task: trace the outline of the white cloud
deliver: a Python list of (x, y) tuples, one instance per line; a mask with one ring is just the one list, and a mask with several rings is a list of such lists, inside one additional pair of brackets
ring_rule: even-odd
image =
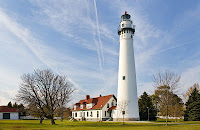
[(183, 93), (190, 87), (196, 83), (200, 83), (200, 65), (198, 65), (200, 62), (200, 61), (195, 63), (196, 66), (189, 68), (184, 71), (181, 76), (181, 82), (183, 86), (181, 89)]

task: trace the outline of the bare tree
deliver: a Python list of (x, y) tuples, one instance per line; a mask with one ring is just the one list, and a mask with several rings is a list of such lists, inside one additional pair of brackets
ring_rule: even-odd
[(172, 71), (167, 70), (164, 72), (160, 72), (153, 76), (154, 85), (156, 88), (162, 86), (168, 86), (170, 91), (172, 92), (176, 92), (177, 89), (179, 85), (180, 79), (180, 75), (177, 74)]
[(183, 93), (184, 101), (187, 102), (189, 98), (189, 97), (196, 87), (197, 91), (199, 91), (200, 89), (199, 85), (200, 84), (196, 83), (188, 89), (184, 95)]
[(59, 75), (53, 74), (53, 72), (49, 70), (35, 70), (33, 74), (25, 74), (21, 77), (22, 81), (21, 85), (20, 83), (20, 88), (17, 95), (17, 99), (21, 100), (22, 101), (26, 104), (32, 104), (36, 106), (41, 112), (44, 117), (51, 119), (52, 126), (54, 123), (55, 125), (54, 117), (55, 111), (57, 108), (61, 108), (65, 105), (70, 101), (71, 94), (72, 94), (74, 90), (72, 87), (73, 85), (69, 82), (65, 76), (61, 76)]
[(163, 72), (159, 72), (159, 73), (153, 76), (154, 85), (156, 89), (155, 94), (155, 95), (159, 97), (160, 101), (159, 99), (160, 106), (165, 106), (166, 108), (166, 125), (167, 127), (168, 113), (168, 107), (171, 103), (173, 94), (177, 92), (176, 91), (179, 86), (180, 79), (180, 75), (178, 75), (171, 71), (166, 70), (163, 74)]
[(117, 108), (121, 113), (123, 116), (123, 126), (124, 124), (124, 115), (125, 115), (128, 104), (128, 101), (127, 100), (123, 100), (121, 101), (117, 104)]

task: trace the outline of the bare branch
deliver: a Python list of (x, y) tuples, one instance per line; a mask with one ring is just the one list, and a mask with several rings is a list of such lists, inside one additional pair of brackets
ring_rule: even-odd
[(33, 74), (25, 74), (21, 77), (22, 81), (21, 85), (20, 83), (20, 88), (18, 92), (17, 98), (22, 101), (26, 104), (31, 104), (37, 106), (43, 114), (45, 116), (48, 118), (52, 119), (52, 124), (54, 124), (55, 123), (53, 119), (54, 114), (56, 109), (62, 107), (67, 104), (70, 100), (71, 94), (73, 93), (74, 89), (72, 88), (73, 84), (70, 83), (65, 76), (56, 75), (54, 74), (49, 70), (35, 70)]

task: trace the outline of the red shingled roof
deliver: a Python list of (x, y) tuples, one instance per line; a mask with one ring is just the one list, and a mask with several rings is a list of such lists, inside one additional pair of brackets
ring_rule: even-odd
[(16, 108), (9, 108), (5, 106), (0, 106), (0, 112), (18, 112), (18, 109)]
[[(115, 95), (109, 95), (105, 96), (101, 96), (93, 98), (87, 99), (89, 100), (83, 99), (85, 100), (81, 100), (77, 103), (84, 104), (95, 103), (95, 104), (92, 108), (88, 109), (86, 107), (86, 106), (82, 109), (80, 109), (80, 106), (74, 110), (74, 109), (73, 107), (72, 111), (84, 110), (98, 109), (102, 109), (100, 108), (102, 107), (108, 102), (110, 98), (114, 96)], [(77, 104), (76, 102), (75, 106)]]

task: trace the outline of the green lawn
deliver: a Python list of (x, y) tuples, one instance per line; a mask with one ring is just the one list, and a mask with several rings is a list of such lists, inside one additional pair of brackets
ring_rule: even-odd
[(87, 129), (96, 129), (94, 130), (101, 129), (112, 129), (116, 130), (121, 129), (139, 129), (144, 130), (142, 129), (151, 130), (149, 129), (157, 130), (161, 130), (159, 129), (166, 130), (176, 129), (185, 130), (200, 130), (200, 121), (192, 122), (186, 122), (182, 121), (176, 122), (177, 123), (171, 121), (167, 127), (165, 125), (163, 121), (162, 120), (160, 121), (144, 123), (127, 123), (124, 125), (122, 125), (122, 122), (90, 122), (84, 121), (76, 122), (72, 122), (65, 120), (62, 123), (60, 120), (56, 120), (56, 125), (52, 125), (50, 124), (50, 120), (45, 120), (44, 119), (43, 124), (39, 124), (39, 120), (0, 120), (0, 130), (7, 130), (12, 129), (16, 130), (27, 129), (35, 130), (38, 129), (42, 130), (53, 129), (78, 129), (82, 130)]

